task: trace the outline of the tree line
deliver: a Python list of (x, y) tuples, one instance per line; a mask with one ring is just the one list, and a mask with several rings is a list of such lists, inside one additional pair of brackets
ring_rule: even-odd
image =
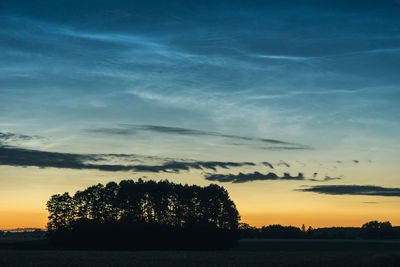
[(364, 224), (360, 227), (340, 227), (320, 228), (314, 229), (310, 226), (307, 230), (304, 224), (301, 228), (293, 226), (272, 225), (259, 227), (259, 228), (251, 226), (246, 223), (240, 223), (239, 228), (241, 238), (269, 238), (310, 239), (400, 239), (400, 227), (393, 227), (390, 222), (385, 222), (371, 221)]
[(119, 183), (111, 182), (105, 185), (99, 184), (89, 187), (82, 191), (78, 191), (72, 196), (68, 193), (53, 195), (47, 203), (49, 214), (47, 227), (49, 240), (52, 245), (74, 247), (120, 249), (154, 249), (227, 248), (235, 245), (239, 236), (237, 231), (240, 217), (235, 205), (224, 188), (214, 184), (204, 187), (193, 185), (184, 185), (172, 183), (168, 181), (144, 181), (140, 178), (138, 181), (124, 180)]

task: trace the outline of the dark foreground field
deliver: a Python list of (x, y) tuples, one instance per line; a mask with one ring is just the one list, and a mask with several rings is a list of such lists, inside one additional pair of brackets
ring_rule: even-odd
[(238, 247), (229, 251), (99, 251), (45, 250), (16, 248), (9, 244), (0, 242), (0, 266), (161, 266), (165, 267), (172, 266), (261, 266), (400, 266), (400, 243), (387, 241), (355, 241), (315, 240), (241, 240)]

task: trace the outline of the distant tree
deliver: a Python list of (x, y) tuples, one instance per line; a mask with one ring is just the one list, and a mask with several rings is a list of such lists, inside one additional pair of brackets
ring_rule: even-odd
[(306, 232), (306, 228), (304, 224), (302, 224), (301, 232), (302, 231), (304, 234)]
[(385, 239), (389, 239), (393, 237), (393, 228), (390, 222), (388, 221), (386, 222), (381, 222), (380, 227), (380, 232), (381, 238)]
[(361, 228), (361, 235), (363, 238), (372, 239), (388, 239), (392, 238), (393, 234), (393, 228), (390, 222), (379, 222), (375, 220), (376, 221), (371, 221), (364, 224)]
[(243, 238), (256, 238), (260, 237), (260, 229), (256, 227), (250, 226), (249, 224), (245, 223), (239, 223), (239, 226), (238, 226), (240, 233), (240, 237)]
[(266, 238), (301, 238), (305, 237), (305, 233), (302, 232), (300, 228), (292, 226), (272, 225), (268, 225), (270, 226), (263, 226), (261, 229), (261, 237)]
[(241, 238), (296, 238), (319, 239), (396, 239), (400, 239), (400, 227), (392, 227), (391, 222), (384, 222), (372, 221), (365, 224), (361, 227), (339, 227), (319, 228), (313, 229), (310, 225), (305, 233), (304, 231), (305, 227), (298, 228), (291, 226), (271, 225), (260, 228), (253, 227), (245, 223), (240, 223), (239, 227)]

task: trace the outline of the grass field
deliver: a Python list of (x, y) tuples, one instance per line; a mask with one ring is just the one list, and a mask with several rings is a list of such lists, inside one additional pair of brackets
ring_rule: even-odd
[(319, 266), (400, 266), (400, 243), (387, 241), (346, 241), (324, 240), (241, 240), (238, 247), (229, 251), (83, 251), (61, 250), (14, 249), (7, 244), (0, 242), (0, 266), (122, 266), (187, 266), (191, 267), (198, 266)]

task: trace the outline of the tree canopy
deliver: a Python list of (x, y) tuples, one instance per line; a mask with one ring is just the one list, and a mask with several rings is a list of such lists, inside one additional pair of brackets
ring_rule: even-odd
[[(93, 244), (93, 240), (100, 239), (97, 235), (107, 236), (107, 240), (126, 246), (126, 235), (130, 236), (137, 242), (139, 238), (142, 244), (146, 243), (146, 247), (151, 247), (156, 243), (165, 242), (165, 248), (180, 246), (185, 247), (197, 247), (206, 242), (205, 237), (215, 239), (219, 234), (221, 240), (229, 239), (230, 246), (236, 241), (238, 222), (240, 218), (235, 205), (224, 188), (214, 184), (204, 187), (193, 185), (184, 185), (163, 181), (158, 182), (139, 179), (137, 182), (130, 180), (124, 180), (119, 183), (111, 182), (105, 185), (98, 184), (77, 192), (72, 196), (68, 193), (53, 195), (47, 203), (49, 214), (48, 229), (50, 237), (57, 242), (66, 243), (73, 243), (77, 240), (81, 243)], [(103, 242), (98, 240), (97, 245)], [(173, 239), (168, 243), (167, 239)], [(195, 238), (192, 242), (187, 241)]]

